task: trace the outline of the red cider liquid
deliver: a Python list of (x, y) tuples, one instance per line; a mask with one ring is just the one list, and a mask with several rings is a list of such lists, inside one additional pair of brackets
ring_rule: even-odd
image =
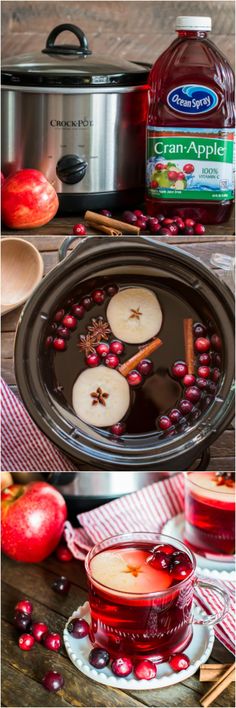
[(202, 555), (206, 554), (221, 555), (230, 555), (234, 553), (235, 547), (235, 492), (234, 483), (231, 487), (224, 484), (218, 486), (216, 477), (214, 472), (204, 472), (200, 473), (194, 472), (188, 474), (186, 481), (185, 496), (185, 542), (194, 550)]
[[(226, 58), (207, 37), (207, 32), (200, 29), (179, 30), (177, 37), (167, 50), (157, 59), (150, 73), (150, 98), (147, 137), (147, 185), (146, 200), (148, 214), (155, 216), (161, 213), (167, 216), (191, 217), (205, 223), (217, 224), (229, 220), (233, 202), (233, 145), (234, 123), (234, 79), (233, 72)], [(181, 18), (176, 20), (194, 20), (193, 27), (197, 27), (197, 20), (207, 20), (205, 26), (211, 26), (210, 18)], [(188, 26), (187, 22), (176, 22), (176, 26)], [(200, 22), (199, 27), (203, 26), (205, 22)]]

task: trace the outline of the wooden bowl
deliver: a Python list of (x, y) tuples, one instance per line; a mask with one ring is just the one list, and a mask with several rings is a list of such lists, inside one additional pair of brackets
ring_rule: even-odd
[(1, 314), (5, 314), (18, 307), (24, 303), (30, 296), (35, 288), (42, 279), (44, 268), (43, 260), (37, 248), (29, 242), (20, 238), (4, 238), (1, 242), (1, 270), (2, 276), (1, 283)]

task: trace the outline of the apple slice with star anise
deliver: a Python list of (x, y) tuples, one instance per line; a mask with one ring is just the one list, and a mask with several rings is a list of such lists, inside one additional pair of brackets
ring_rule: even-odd
[(128, 343), (142, 343), (148, 341), (158, 333), (161, 327), (162, 321), (162, 311), (155, 293), (147, 288), (139, 287), (121, 289), (112, 297), (108, 305), (106, 316), (113, 334), (117, 338)]
[(116, 370), (101, 365), (93, 369), (86, 369), (79, 375), (74, 384), (73, 388), (72, 397), (73, 407), (78, 417), (86, 423), (99, 427), (109, 427), (122, 420), (128, 409), (130, 404), (130, 393), (129, 386), (126, 379)]

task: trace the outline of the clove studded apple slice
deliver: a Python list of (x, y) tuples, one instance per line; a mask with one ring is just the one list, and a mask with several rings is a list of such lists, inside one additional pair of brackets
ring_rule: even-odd
[(128, 409), (130, 404), (130, 393), (129, 386), (126, 379), (116, 370), (103, 366), (99, 366), (93, 369), (86, 369), (79, 375), (74, 384), (72, 394), (72, 402), (75, 412), (80, 419), (89, 424), (99, 427), (106, 427), (111, 426), (122, 420)]
[(159, 332), (162, 322), (162, 311), (158, 300), (154, 292), (146, 288), (138, 287), (134, 287), (121, 290), (113, 296), (109, 302), (106, 315), (111, 329), (115, 337), (127, 343), (142, 343), (147, 341), (153, 337)]
[(121, 549), (106, 550), (96, 555), (91, 561), (91, 571), (93, 580), (103, 584), (108, 588), (118, 591), (132, 593), (145, 593), (165, 590), (172, 584), (172, 577), (167, 571), (154, 569), (147, 561), (147, 552), (134, 548), (119, 548)]

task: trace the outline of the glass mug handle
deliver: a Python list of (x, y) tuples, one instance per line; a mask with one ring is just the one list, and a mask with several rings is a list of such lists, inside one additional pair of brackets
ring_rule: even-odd
[(224, 603), (223, 609), (218, 611), (217, 613), (212, 613), (205, 619), (199, 619), (193, 615), (193, 624), (196, 624), (212, 626), (222, 620), (225, 616), (229, 609), (230, 601), (230, 597), (228, 591), (220, 587), (217, 583), (216, 587), (213, 582), (207, 582), (203, 580), (196, 578), (194, 582), (195, 593), (197, 598), (199, 599), (200, 604), (205, 603), (206, 607), (210, 609), (208, 602), (204, 599), (201, 596), (196, 590), (196, 586), (199, 587), (208, 588), (212, 590), (217, 594), (223, 599)]

